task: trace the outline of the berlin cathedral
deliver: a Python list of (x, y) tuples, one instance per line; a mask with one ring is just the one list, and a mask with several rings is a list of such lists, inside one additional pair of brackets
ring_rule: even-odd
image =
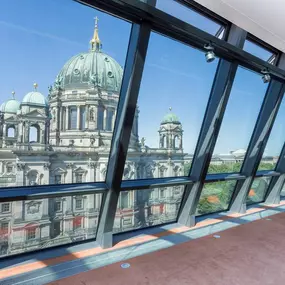
[[(24, 96), (21, 102), (15, 99), (15, 93), (12, 92), (13, 97), (0, 106), (0, 187), (47, 185), (76, 183), (97, 182), (104, 181), (108, 162), (123, 73), (123, 69), (116, 60), (103, 52), (96, 22), (93, 36), (90, 42), (90, 50), (76, 55), (69, 59), (58, 73), (53, 85), (49, 87), (47, 97), (38, 91), (38, 86), (35, 82), (33, 90)], [(12, 254), (96, 237), (102, 194), (89, 194), (63, 197), (0, 203), (0, 237), (0, 255)], [(158, 143), (156, 148), (147, 146), (145, 137), (139, 138), (139, 106), (137, 106), (129, 146), (127, 159), (123, 175), (125, 180), (179, 176), (184, 175), (183, 131), (181, 122), (171, 109), (165, 116), (158, 127)], [(184, 187), (177, 186), (141, 191), (127, 191), (120, 194), (114, 226), (114, 233), (172, 221), (176, 219)]]

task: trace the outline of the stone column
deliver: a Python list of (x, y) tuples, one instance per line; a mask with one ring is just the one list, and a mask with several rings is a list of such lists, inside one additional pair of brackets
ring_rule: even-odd
[(77, 122), (76, 129), (79, 130), (80, 128), (80, 107), (81, 106), (77, 105)]
[(58, 105), (56, 108), (56, 129), (60, 129), (60, 120), (61, 122), (60, 117), (61, 111), (60, 113), (60, 108)]
[(5, 122), (3, 125), (3, 147), (7, 146), (6, 145), (7, 131), (7, 126)]
[(85, 128), (88, 129), (89, 119), (90, 119), (89, 114), (90, 116), (89, 111), (89, 105), (86, 105), (85, 110)]
[(66, 123), (65, 121), (66, 125), (66, 130), (70, 129), (69, 128), (69, 106), (66, 106)]
[(61, 131), (63, 126), (63, 110), (62, 106), (59, 107), (60, 109), (59, 113), (60, 112), (59, 126), (59, 130)]
[(116, 112), (117, 114), (116, 110), (116, 108), (113, 113), (112, 124), (112, 132), (114, 129), (116, 117)]
[(85, 181), (88, 182), (94, 182), (98, 180), (95, 180), (95, 172), (96, 164), (94, 162), (90, 161), (88, 164), (89, 177), (89, 181)]
[(101, 180), (100, 177), (101, 179), (100, 174), (100, 167), (98, 163), (95, 171), (96, 175), (96, 181), (100, 181)]
[(103, 130), (106, 130), (107, 122), (107, 109), (106, 107), (103, 111)]
[(66, 165), (67, 169), (66, 179), (65, 183), (73, 183), (73, 163), (69, 163)]
[(17, 186), (24, 186), (25, 184), (24, 177), (25, 179), (24, 175), (25, 167), (25, 163), (17, 163), (16, 166), (17, 168), (16, 183)]
[(50, 183), (50, 165), (52, 165), (48, 162), (44, 164), (43, 169), (44, 167), (44, 171), (43, 175), (44, 174), (42, 183), (45, 184), (49, 185)]
[(20, 143), (23, 141), (23, 137), (22, 139), (23, 133), (23, 123), (21, 122), (19, 122), (17, 136), (17, 142)]

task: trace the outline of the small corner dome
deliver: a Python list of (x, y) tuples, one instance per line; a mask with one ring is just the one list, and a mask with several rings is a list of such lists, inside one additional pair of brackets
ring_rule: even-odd
[(2, 104), (0, 107), (0, 111), (4, 113), (9, 113), (16, 114), (20, 107), (20, 102), (14, 99), (9, 99), (9, 100), (3, 103)]
[(162, 124), (166, 124), (170, 123), (177, 124), (181, 124), (181, 123), (178, 117), (174, 113), (170, 111), (169, 113), (165, 115), (161, 123)]
[(47, 107), (48, 105), (48, 103), (44, 95), (37, 91), (33, 91), (26, 94), (23, 99), (22, 102), (23, 105), (29, 105), (36, 106)]

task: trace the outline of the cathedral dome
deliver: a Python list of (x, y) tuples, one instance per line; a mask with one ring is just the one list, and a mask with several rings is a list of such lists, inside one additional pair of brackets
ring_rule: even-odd
[(9, 100), (3, 103), (0, 108), (0, 111), (6, 113), (11, 113), (16, 114), (19, 109), (20, 105), (20, 104), (17, 100), (13, 99), (9, 99)]
[(178, 117), (172, 112), (171, 111), (173, 109), (169, 108), (170, 109), (170, 112), (164, 116), (164, 117), (161, 123), (162, 124), (172, 123), (177, 124), (181, 124), (181, 123)]
[(46, 99), (43, 94), (42, 94), (36, 90), (37, 86), (36, 82), (34, 85), (35, 89), (35, 91), (30, 92), (25, 95), (22, 101), (22, 104), (25, 105), (46, 106), (48, 106), (48, 103)]
[(72, 57), (63, 67), (56, 78), (55, 85), (59, 85), (63, 89), (73, 89), (88, 88), (88, 86), (95, 86), (107, 91), (115, 92), (119, 92), (121, 84), (123, 74), (123, 70), (121, 66), (111, 57), (104, 53), (98, 50), (91, 50), (91, 51), (79, 54)]
[(86, 89), (94, 86), (106, 91), (115, 92), (119, 92), (120, 90), (123, 73), (123, 69), (116, 60), (101, 51), (101, 42), (99, 38), (98, 31), (97, 21), (96, 19), (94, 34), (92, 40), (90, 41), (91, 45), (90, 51), (77, 54), (67, 61), (59, 73), (54, 84), (55, 88), (68, 89), (74, 90), (79, 89)]

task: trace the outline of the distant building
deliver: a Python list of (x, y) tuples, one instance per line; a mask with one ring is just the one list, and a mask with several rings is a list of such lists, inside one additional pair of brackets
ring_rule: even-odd
[[(4, 187), (104, 181), (107, 167), (123, 72), (122, 67), (110, 56), (102, 52), (96, 24), (90, 50), (74, 56), (65, 64), (57, 76), (53, 86), (49, 87), (48, 99), (38, 91), (38, 86), (34, 83), (34, 90), (25, 95), (22, 102), (18, 102), (14, 97), (1, 105), (0, 130), (0, 187)], [(19, 201), (11, 203), (0, 203), (0, 255), (11, 254), (89, 238), (95, 237), (102, 197), (99, 193), (29, 201)], [(158, 148), (149, 148), (144, 137), (139, 141), (138, 129), (139, 111), (137, 107), (130, 140), (128, 156), (124, 173), (124, 179), (134, 179), (184, 175), (183, 129), (178, 117), (171, 111), (163, 118), (158, 131)], [(121, 231), (175, 220), (181, 199), (183, 188), (179, 187), (141, 191), (123, 192), (120, 197), (113, 231)]]

